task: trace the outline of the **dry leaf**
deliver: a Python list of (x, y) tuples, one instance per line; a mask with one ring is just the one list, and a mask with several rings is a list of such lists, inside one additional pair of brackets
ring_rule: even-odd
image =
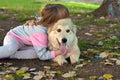
[(14, 77), (10, 74), (6, 74), (5, 77), (7, 79), (14, 80)]
[(89, 80), (96, 80), (97, 78), (97, 76), (89, 76)]
[(103, 16), (101, 16), (100, 19), (105, 19), (105, 17)]
[(102, 58), (106, 58), (111, 54), (108, 52), (103, 52), (99, 54), (99, 57)]
[(113, 63), (108, 60), (105, 62), (105, 65), (112, 65), (110, 66), (115, 65)]
[(112, 79), (113, 77), (113, 75), (109, 74), (105, 74), (104, 73), (103, 78), (108, 79)]
[(113, 61), (119, 60), (116, 58), (108, 58)]
[(87, 80), (84, 78), (78, 78), (75, 80)]
[(62, 77), (66, 78), (71, 77), (72, 77), (76, 76), (76, 72), (74, 71), (69, 71), (69, 72), (62, 75)]
[(52, 68), (50, 66), (44, 66), (45, 71), (48, 71)]
[(11, 69), (9, 70), (15, 71), (19, 68), (17, 67), (12, 67), (14, 66), (8, 68)]
[(24, 76), (23, 79), (30, 79), (31, 77), (30, 78), (31, 74), (30, 73), (26, 73), (22, 76)]
[(116, 60), (116, 65), (120, 66), (120, 60)]
[(26, 67), (23, 67), (19, 70), (23, 70), (26, 71), (30, 68)]
[(30, 68), (29, 71), (31, 72), (36, 71), (36, 68)]
[(56, 67), (60, 65), (58, 63), (54, 63), (53, 62), (52, 66)]
[(85, 35), (89, 36), (93, 36), (92, 35), (91, 33), (85, 33)]
[(41, 75), (36, 75), (38, 76), (34, 76), (33, 79), (35, 80), (39, 80), (43, 78), (43, 76)]
[(7, 66), (12, 66), (14, 64), (12, 63), (8, 62), (4, 64)]
[(23, 70), (17, 70), (16, 73), (18, 75), (24, 75), (25, 71)]
[(45, 75), (46, 74), (42, 71), (38, 71), (40, 72), (35, 72), (36, 76), (33, 77), (34, 80), (38, 80), (42, 79)]
[(0, 70), (0, 75), (5, 75), (6, 73), (7, 72), (1, 71)]
[(76, 64), (75, 69), (85, 66), (83, 65), (86, 65), (86, 62), (82, 62), (82, 64), (77, 65)]
[(56, 74), (62, 74), (62, 73), (59, 69), (58, 71), (57, 69)]

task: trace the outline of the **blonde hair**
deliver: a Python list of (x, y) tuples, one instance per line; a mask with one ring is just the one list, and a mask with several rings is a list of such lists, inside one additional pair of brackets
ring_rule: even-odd
[(48, 4), (46, 5), (42, 8), (40, 13), (42, 18), (41, 19), (37, 24), (42, 25), (47, 27), (51, 24), (53, 24), (59, 20), (60, 19), (69, 18), (69, 13), (68, 9), (64, 6), (60, 4)]

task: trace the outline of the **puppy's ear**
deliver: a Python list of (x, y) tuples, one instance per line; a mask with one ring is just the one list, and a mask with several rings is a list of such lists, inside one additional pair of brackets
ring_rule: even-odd
[(74, 34), (76, 34), (77, 30), (76, 26), (71, 19), (68, 19), (67, 23), (71, 26), (71, 29)]
[(72, 28), (73, 33), (75, 33), (75, 35), (77, 31), (76, 24), (75, 26), (73, 23)]
[(50, 32), (55, 30), (57, 27), (58, 23), (55, 23), (53, 26), (48, 28), (47, 33), (51, 33)]
[(50, 26), (47, 31), (48, 35), (52, 30), (52, 28)]

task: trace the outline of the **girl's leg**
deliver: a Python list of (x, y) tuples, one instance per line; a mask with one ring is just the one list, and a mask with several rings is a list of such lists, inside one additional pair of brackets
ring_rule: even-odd
[(11, 56), (10, 57), (10, 58), (15, 59), (33, 59), (38, 58), (36, 53), (33, 47), (31, 46), (32, 47), (28, 46), (30, 47), (27, 46), (26, 47), (22, 47), (21, 49)]
[(12, 55), (21, 47), (22, 47), (22, 46), (15, 37), (9, 36), (7, 35), (4, 39), (4, 41), (3, 46), (0, 46), (0, 58), (4, 58), (8, 57)]

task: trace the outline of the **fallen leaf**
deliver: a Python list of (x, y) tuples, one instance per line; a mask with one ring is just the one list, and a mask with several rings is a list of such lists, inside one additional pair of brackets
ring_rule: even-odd
[(28, 71), (29, 68), (27, 67), (24, 67), (20, 68), (20, 70)]
[(62, 73), (59, 69), (58, 71), (57, 69), (56, 74), (62, 74)]
[(42, 79), (45, 75), (46, 74), (42, 71), (35, 72), (36, 76), (33, 77), (34, 80), (38, 80)]
[(23, 70), (17, 70), (16, 73), (18, 75), (24, 75), (25, 71)]
[(7, 66), (12, 66), (13, 64), (14, 63), (10, 63), (8, 62), (4, 64)]
[(34, 76), (33, 79), (35, 80), (39, 80), (43, 78), (43, 76), (41, 75), (36, 75), (38, 76)]
[(86, 62), (82, 62), (82, 64), (79, 64), (75, 66), (75, 70), (84, 66), (85, 64), (86, 66)]
[(9, 70), (15, 71), (20, 68), (16, 67), (12, 67), (14, 66), (8, 68), (11, 69)]
[(5, 77), (7, 79), (14, 80), (14, 77), (10, 74), (6, 74)]
[(22, 76), (24, 76), (23, 79), (30, 79), (31, 77), (30, 78), (31, 74), (30, 73), (26, 73)]
[(97, 80), (97, 76), (89, 76), (89, 80)]
[(119, 66), (120, 66), (120, 60), (116, 60), (116, 65)]
[(56, 67), (60, 65), (58, 63), (54, 63), (53, 62), (52, 66)]
[(31, 72), (36, 71), (36, 68), (30, 68), (31, 69), (27, 70)]
[(113, 63), (108, 60), (106, 60), (105, 65), (112, 65), (110, 66), (115, 65)]
[(48, 71), (52, 68), (50, 66), (44, 66), (45, 71)]
[(102, 16), (99, 18), (104, 20), (105, 18), (106, 17)]
[(87, 80), (84, 78), (78, 78), (75, 80)]
[(104, 80), (103, 76), (101, 76), (97, 79), (100, 80)]
[(102, 46), (103, 44), (102, 40), (101, 42), (100, 40), (98, 43), (99, 46)]
[(7, 73), (4, 71), (0, 71), (0, 75), (5, 75)]
[(91, 49), (87, 49), (86, 54), (94, 54), (100, 52), (97, 50)]
[(46, 75), (50, 80), (54, 78), (55, 74), (49, 73), (51, 74), (46, 74)]
[(5, 65), (2, 63), (0, 63), (0, 66)]
[(119, 60), (116, 58), (108, 58), (113, 61)]
[(91, 33), (85, 33), (85, 35), (89, 36), (93, 36), (92, 35)]
[(11, 70), (7, 70), (4, 72), (8, 73), (12, 73), (12, 71)]
[(99, 54), (99, 57), (102, 58), (106, 58), (111, 54), (108, 52), (103, 52)]
[(113, 77), (113, 75), (109, 74), (105, 74), (104, 73), (103, 78), (108, 79), (114, 78)]
[(62, 77), (66, 78), (71, 77), (72, 77), (76, 76), (76, 72), (74, 71), (69, 71), (69, 72), (62, 75)]
[(26, 76), (30, 77), (32, 75), (30, 73), (26, 73), (22, 76)]

